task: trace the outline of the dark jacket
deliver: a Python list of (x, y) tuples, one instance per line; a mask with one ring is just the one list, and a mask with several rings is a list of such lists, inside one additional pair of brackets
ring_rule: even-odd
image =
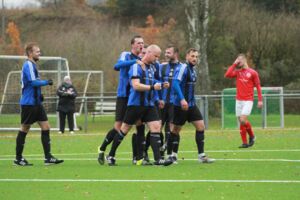
[[(62, 83), (60, 87), (59, 87), (57, 91), (57, 95), (59, 96), (59, 100), (58, 104), (57, 111), (66, 112), (64, 113), (71, 112), (75, 113), (75, 99), (77, 95), (77, 92), (73, 85), (69, 84), (64, 82), (65, 83)], [(72, 93), (70, 94), (66, 93), (69, 91)]]

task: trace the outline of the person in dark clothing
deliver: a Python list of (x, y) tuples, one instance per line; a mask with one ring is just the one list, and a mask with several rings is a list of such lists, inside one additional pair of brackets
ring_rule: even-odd
[(69, 130), (71, 134), (74, 134), (74, 120), (73, 116), (75, 111), (75, 99), (77, 95), (77, 92), (75, 88), (72, 84), (71, 80), (69, 76), (64, 76), (64, 81), (60, 86), (57, 91), (57, 95), (59, 96), (59, 100), (57, 110), (59, 113), (60, 126), (59, 127), (59, 133), (64, 133), (65, 127), (65, 120), (67, 116), (68, 122)]

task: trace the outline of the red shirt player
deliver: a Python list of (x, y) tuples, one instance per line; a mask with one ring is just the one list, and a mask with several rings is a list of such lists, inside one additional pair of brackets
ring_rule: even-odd
[[(234, 62), (232, 66), (230, 66), (225, 74), (225, 78), (236, 78), (237, 95), (236, 96), (236, 115), (240, 123), (240, 133), (243, 144), (239, 148), (246, 148), (250, 147), (254, 145), (255, 137), (250, 123), (246, 117), (250, 115), (253, 106), (254, 94), (254, 87), (256, 87), (258, 96), (258, 103), (257, 108), (261, 108), (263, 104), (262, 99), (262, 95), (259, 76), (257, 72), (253, 69), (248, 66), (246, 57), (244, 54), (240, 54)], [(247, 141), (247, 132), (249, 136), (249, 144)]]

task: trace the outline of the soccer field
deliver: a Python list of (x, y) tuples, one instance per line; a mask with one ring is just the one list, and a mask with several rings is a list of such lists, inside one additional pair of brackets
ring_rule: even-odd
[(85, 133), (59, 135), (55, 132), (52, 133), (52, 152), (56, 157), (64, 159), (65, 163), (55, 166), (44, 166), (40, 136), (37, 132), (31, 132), (26, 141), (24, 156), (35, 166), (27, 167), (21, 167), (13, 166), (16, 133), (0, 133), (1, 148), (0, 159), (0, 200), (15, 199), (300, 199), (300, 129), (255, 129), (257, 141), (253, 148), (241, 149), (236, 148), (241, 144), (238, 130), (206, 130), (206, 151), (210, 157), (216, 158), (216, 162), (212, 164), (198, 164), (197, 159), (196, 145), (194, 141), (194, 132), (189, 124), (184, 129), (181, 135), (181, 143), (179, 149), (179, 163), (168, 167), (146, 166), (135, 166), (131, 164), (131, 133), (122, 143), (117, 154), (117, 160), (118, 166), (111, 167), (107, 165), (100, 166), (97, 161), (97, 147), (103, 139), (105, 131), (101, 126), (98, 133), (83, 134)]

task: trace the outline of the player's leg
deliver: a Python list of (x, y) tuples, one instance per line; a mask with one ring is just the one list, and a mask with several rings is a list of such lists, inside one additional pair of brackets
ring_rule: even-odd
[(173, 163), (172, 162), (171, 160), (163, 160), (160, 153), (161, 143), (160, 131), (161, 129), (161, 122), (160, 122), (158, 113), (156, 108), (152, 107), (150, 107), (149, 106), (148, 111), (144, 117), (141, 119), (146, 122), (149, 128), (150, 132), (150, 144), (153, 151), (154, 159), (154, 165), (160, 165), (167, 166)]
[(37, 121), (41, 129), (41, 140), (44, 152), (45, 159), (44, 162), (45, 165), (58, 164), (59, 164), (65, 161), (61, 160), (60, 160), (54, 157), (51, 153), (50, 133), (50, 125), (48, 121), (47, 115), (42, 105), (40, 105), (39, 107), (38, 105)]
[(243, 127), (242, 128), (247, 132), (249, 136), (249, 140), (248, 147), (253, 146), (255, 141), (255, 137), (254, 133), (252, 129), (252, 127), (248, 119), (248, 117), (251, 113), (253, 105), (253, 101), (245, 101), (243, 107), (240, 118), (239, 117), (240, 123)]
[[(136, 139), (134, 142), (134, 139), (132, 144), (133, 146), (133, 158), (135, 158), (135, 161), (143, 159), (144, 155), (145, 141), (145, 126), (141, 120), (139, 120), (136, 124), (136, 131), (137, 131), (136, 135)], [(133, 163), (136, 164), (136, 163), (137, 162)]]
[(245, 129), (244, 125), (245, 121), (247, 118), (247, 116), (243, 116), (242, 114), (244, 106), (244, 101), (242, 101), (236, 100), (236, 106), (235, 111), (236, 109), (236, 115), (239, 121), (240, 125), (240, 134), (242, 142), (242, 145), (238, 147), (241, 148), (248, 148), (247, 135), (246, 129)]

